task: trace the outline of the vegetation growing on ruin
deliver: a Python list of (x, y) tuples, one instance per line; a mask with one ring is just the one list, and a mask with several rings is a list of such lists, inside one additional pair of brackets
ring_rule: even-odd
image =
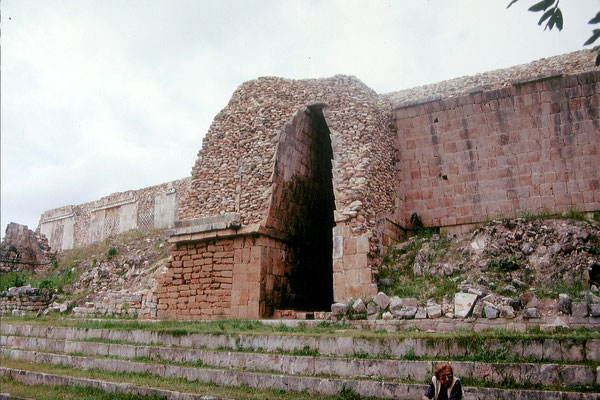
[[(150, 241), (149, 237), (155, 237), (162, 234), (162, 230), (144, 231), (134, 230), (82, 247), (60, 252), (48, 267), (35, 273), (27, 271), (13, 271), (0, 275), (0, 291), (4, 291), (12, 287), (30, 286), (36, 288), (44, 288), (49, 289), (60, 295), (65, 299), (78, 300), (90, 295), (89, 291), (79, 290), (78, 285), (81, 277), (85, 272), (97, 267), (102, 262), (112, 261), (117, 262), (118, 255), (126, 256), (127, 251), (119, 251), (119, 248), (126, 250), (131, 242), (141, 242), (146, 244)], [(155, 263), (159, 260), (168, 257), (168, 246), (165, 239), (156, 241), (147, 261), (151, 264)]]
[(399, 246), (391, 246), (388, 250), (379, 271), (378, 279), (380, 283), (379, 288), (389, 296), (397, 296), (402, 298), (413, 297), (424, 303), (429, 299), (440, 301), (445, 297), (453, 295), (457, 290), (457, 283), (460, 278), (461, 273), (453, 273), (449, 275), (442, 275), (434, 276), (430, 274), (416, 275), (412, 269), (419, 252), (426, 243), (430, 243), (431, 238), (436, 235), (439, 239), (430, 246), (426, 261), (430, 263), (442, 262), (447, 258), (451, 242), (450, 238), (446, 236), (441, 236), (431, 230), (421, 229), (417, 235), (407, 245)]

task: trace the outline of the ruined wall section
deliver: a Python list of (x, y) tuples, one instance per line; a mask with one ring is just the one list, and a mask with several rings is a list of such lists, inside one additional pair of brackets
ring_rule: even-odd
[(600, 129), (599, 118), (600, 96), (600, 72), (596, 71), (571, 75), (543, 76), (538, 79), (515, 82), (510, 86), (495, 90), (474, 92), (463, 96), (395, 108), (399, 164), (396, 212), (396, 218), (406, 226), (413, 212), (419, 213), (426, 225), (450, 227), (481, 222), (500, 215), (511, 216), (520, 213), (562, 212), (571, 209), (586, 211), (600, 210)]
[(215, 118), (205, 138), (192, 172), (191, 195), (180, 208), (179, 218), (183, 220), (239, 211), (244, 225), (258, 222), (266, 217), (270, 198), (275, 149), (284, 126), (298, 110), (313, 102), (325, 102), (330, 110), (325, 117), (331, 133), (334, 156), (333, 175), (336, 208), (340, 213), (346, 211), (351, 203), (357, 200), (366, 205), (355, 213), (350, 213), (344, 217), (348, 223), (366, 230), (376, 225), (376, 215), (393, 210), (393, 183), (388, 174), (393, 169), (393, 136), (387, 124), (389, 115), (380, 108), (381, 101), (375, 92), (353, 77), (337, 76), (328, 79), (308, 80), (292, 80), (270, 77), (244, 83), (235, 91), (228, 105)]
[(0, 273), (4, 273), (12, 271), (34, 271), (47, 266), (51, 263), (55, 255), (51, 250), (46, 237), (30, 230), (27, 226), (12, 222), (7, 225), (5, 236), (0, 245)]
[(133, 229), (147, 230), (151, 229), (173, 227), (176, 219), (179, 201), (188, 195), (190, 182), (190, 178), (183, 179), (137, 190), (115, 193), (95, 201), (78, 205), (70, 205), (44, 212), (40, 219), (37, 230), (47, 237), (50, 247), (56, 251), (82, 247), (94, 242), (102, 241), (108, 237)]
[(597, 69), (595, 65), (596, 53), (588, 50), (582, 50), (574, 52), (540, 59), (528, 63), (476, 74), (475, 75), (459, 77), (448, 80), (411, 88), (401, 90), (381, 95), (382, 98), (387, 100), (393, 104), (402, 104), (406, 106), (431, 101), (464, 96), (474, 92), (495, 90), (511, 86), (515, 82), (529, 81), (537, 77), (544, 76), (548, 77), (563, 74), (575, 74)]

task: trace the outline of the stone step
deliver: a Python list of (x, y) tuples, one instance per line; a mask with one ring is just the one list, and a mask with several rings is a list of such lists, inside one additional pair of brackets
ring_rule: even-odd
[[(332, 375), (345, 378), (362, 377), (381, 379), (397, 379), (424, 382), (431, 378), (436, 361), (417, 361), (301, 356), (274, 354), (204, 350), (195, 349), (95, 342), (88, 342), (15, 336), (0, 336), (0, 346), (6, 348), (55, 353), (78, 354), (89, 356), (106, 356), (127, 359), (145, 359), (172, 362), (182, 362), (220, 368), (242, 369), (256, 371), (266, 371), (291, 375)], [(544, 363), (497, 363), (454, 361), (452, 364), (456, 375), (477, 381), (485, 381), (501, 384), (510, 376), (515, 383), (539, 384), (546, 386), (600, 385), (600, 368), (587, 365), (554, 364)]]
[(98, 329), (7, 324), (1, 324), (0, 333), (4, 335), (27, 336), (72, 340), (88, 340), (97, 339), (130, 343), (191, 348), (220, 349), (242, 349), (250, 351), (281, 352), (293, 352), (307, 349), (315, 351), (322, 355), (343, 356), (355, 356), (363, 353), (370, 357), (397, 358), (404, 358), (409, 355), (421, 358), (440, 358), (485, 356), (491, 359), (499, 355), (503, 357), (535, 361), (576, 363), (581, 362), (600, 362), (600, 339), (577, 340), (568, 338), (518, 339), (508, 341), (504, 338), (478, 338), (474, 341), (469, 337), (446, 339), (442, 336), (431, 335), (423, 338), (338, 336), (330, 337), (273, 334), (269, 335), (239, 333), (235, 334), (206, 334), (200, 333), (181, 335), (142, 330)]
[[(63, 355), (11, 349), (2, 349), (3, 357), (31, 362), (37, 364), (63, 365), (81, 370), (96, 369), (117, 372), (149, 373), (162, 377), (179, 378), (191, 381), (197, 381), (216, 384), (220, 386), (244, 386), (255, 389), (272, 389), (333, 395), (338, 393), (344, 388), (350, 388), (360, 396), (381, 398), (421, 399), (427, 385), (380, 380), (365, 380), (296, 376), (207, 368), (190, 367), (174, 365), (89, 357)], [(465, 400), (514, 399), (540, 400), (544, 399), (595, 400), (600, 399), (600, 395), (593, 393), (529, 390), (521, 390), (475, 387), (465, 387)]]
[[(78, 378), (67, 376), (0, 367), (0, 377), (10, 377), (16, 381), (26, 385), (57, 386), (76, 386), (97, 388), (109, 393), (126, 393), (141, 396), (159, 396), (169, 400), (229, 400), (227, 399), (201, 395), (141, 386), (125, 383), (120, 383), (94, 379)], [(0, 395), (0, 399), (21, 399), (16, 397), (8, 395), (5, 398)]]

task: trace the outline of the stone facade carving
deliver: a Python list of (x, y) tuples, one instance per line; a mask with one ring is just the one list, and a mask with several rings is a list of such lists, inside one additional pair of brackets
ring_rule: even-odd
[(37, 230), (46, 236), (53, 250), (57, 251), (70, 249), (84, 246), (90, 243), (101, 241), (110, 236), (134, 229), (146, 230), (173, 227), (177, 216), (179, 200), (188, 194), (190, 179), (185, 178), (174, 181), (142, 189), (112, 194), (96, 201), (74, 206), (70, 205), (47, 211), (42, 214)]

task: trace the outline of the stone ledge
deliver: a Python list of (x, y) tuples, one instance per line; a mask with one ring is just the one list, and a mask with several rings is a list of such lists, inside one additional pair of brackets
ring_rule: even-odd
[[(0, 367), (0, 376), (5, 377), (10, 377), (19, 382), (26, 385), (61, 386), (70, 386), (91, 387), (99, 389), (109, 393), (127, 393), (135, 395), (155, 396), (162, 397), (168, 400), (208, 400), (228, 400), (214, 397), (208, 397), (203, 395), (197, 394), (177, 392), (163, 389), (151, 388), (139, 386), (128, 383), (118, 383), (93, 379), (79, 378), (16, 369)], [(19, 399), (10, 395), (5, 399)]]
[(261, 223), (252, 224), (244, 226), (239, 226), (239, 213), (232, 213), (221, 216), (215, 216), (190, 220), (176, 221), (176, 228), (171, 230), (166, 231), (169, 243), (180, 243), (206, 241), (210, 240), (253, 235), (264, 235), (276, 239), (286, 241), (287, 238), (285, 234), (275, 229), (266, 227)]
[[(230, 370), (217, 370), (179, 366), (168, 366), (128, 361), (59, 355), (46, 353), (32, 353), (2, 350), (2, 353), (17, 359), (41, 363), (60, 364), (82, 369), (97, 368), (104, 370), (119, 372), (135, 371), (148, 373), (163, 377), (175, 377), (190, 381), (196, 381), (221, 385), (245, 386), (257, 389), (277, 389), (282, 390), (337, 395), (344, 387), (353, 389), (358, 395), (366, 397), (420, 399), (428, 385), (415, 383), (399, 383), (391, 381), (360, 380), (282, 375)], [(69, 385), (76, 384), (96, 387), (108, 391), (125, 391), (136, 394), (159, 394), (168, 399), (199, 399), (198, 395), (190, 395), (161, 389), (142, 387), (127, 383), (115, 383), (83, 378), (76, 378), (0, 367), (0, 376), (11, 376), (22, 383), (26, 376), (28, 384), (57, 385)], [(488, 388), (465, 387), (466, 399), (517, 398), (535, 400), (544, 398), (559, 398), (585, 400), (598, 399), (598, 394), (586, 393)]]
[[(420, 382), (428, 380), (433, 372), (437, 360), (415, 361), (405, 360), (344, 358), (321, 356), (312, 357), (310, 363), (305, 356), (277, 355), (279, 362), (273, 363), (273, 354), (250, 354), (246, 352), (206, 350), (138, 345), (125, 345), (109, 343), (97, 343), (13, 336), (2, 336), (2, 347), (29, 351), (63, 353), (70, 355), (84, 355), (89, 357), (106, 356), (113, 356), (128, 360), (144, 357), (160, 362), (184, 360), (191, 363), (201, 361), (202, 365), (223, 368), (242, 369), (251, 361), (253, 371), (267, 371), (290, 375), (319, 375), (334, 369), (338, 377), (351, 378), (358, 376), (380, 379), (410, 379)], [(511, 372), (517, 383), (529, 382), (549, 386), (558, 384), (564, 387), (572, 385), (592, 385), (598, 380), (596, 366), (524, 362), (516, 363), (492, 362), (454, 361), (453, 366), (458, 376), (479, 381), (491, 381), (500, 384), (505, 378), (505, 372)], [(409, 342), (398, 345), (410, 346)]]
[[(349, 356), (359, 349), (374, 356), (384, 354), (396, 358), (402, 358), (411, 352), (418, 357), (426, 357), (445, 358), (450, 356), (467, 354), (470, 350), (470, 342), (460, 346), (440, 346), (436, 343), (431, 343), (427, 338), (423, 339), (408, 338), (404, 339), (390, 338), (374, 341), (368, 338), (350, 337), (314, 337), (271, 335), (219, 334), (200, 333), (183, 336), (175, 336), (163, 333), (144, 331), (130, 331), (99, 329), (79, 329), (75, 328), (10, 325), (4, 324), (1, 329), (3, 335), (73, 340), (98, 339), (129, 342), (137, 344), (180, 347), (188, 348), (223, 349), (234, 349), (240, 346), (249, 349), (271, 351), (302, 349), (307, 345), (311, 348), (317, 349), (321, 355), (338, 356)], [(589, 339), (583, 344), (575, 345), (571, 339), (560, 340), (549, 338), (536, 340), (515, 340), (506, 345), (507, 355), (520, 358), (527, 357), (533, 360), (551, 362), (563, 362), (600, 361), (600, 339)], [(495, 343), (493, 338), (490, 343)]]

